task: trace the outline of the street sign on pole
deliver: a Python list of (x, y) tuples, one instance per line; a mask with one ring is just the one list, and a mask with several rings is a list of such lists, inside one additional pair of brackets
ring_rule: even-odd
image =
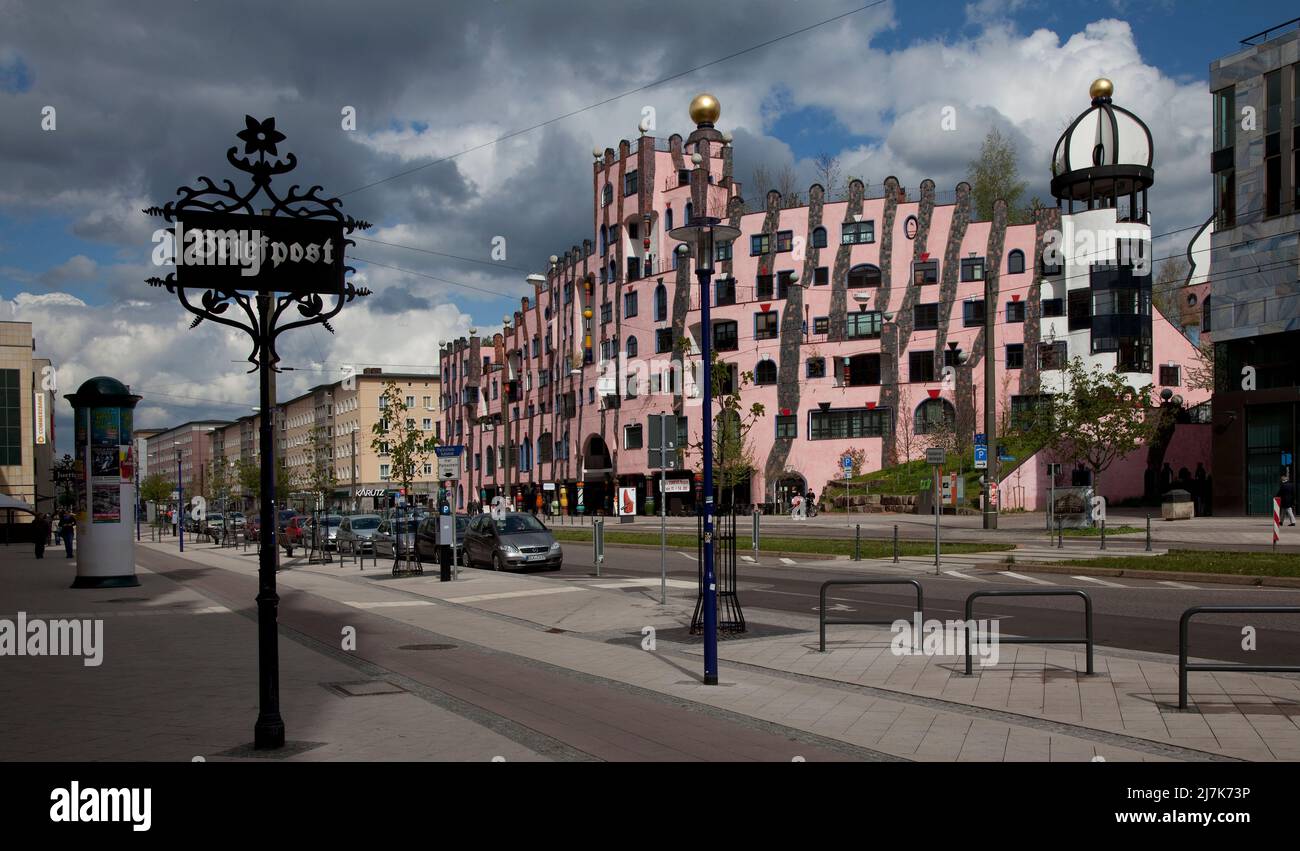
[(987, 469), (988, 461), (988, 449), (986, 444), (978, 443), (974, 447), (974, 465), (975, 469)]
[(438, 474), (440, 480), (458, 480), (462, 465), (460, 460), (464, 450), (464, 445), (443, 445), (434, 448), (438, 464)]
[(935, 566), (936, 576), (940, 571), (940, 524), (941, 512), (941, 468), (944, 462), (946, 454), (942, 447), (927, 447), (925, 455), (927, 463), (933, 467), (933, 487), (932, 498), (935, 521)]
[(927, 447), (925, 454), (925, 459), (928, 464), (935, 466), (941, 466), (945, 460), (945, 450), (941, 447)]

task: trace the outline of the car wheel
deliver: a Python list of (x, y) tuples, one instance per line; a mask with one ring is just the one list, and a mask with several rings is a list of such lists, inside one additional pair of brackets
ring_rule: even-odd
[(497, 571), (504, 571), (507, 569), (504, 561), (500, 553), (496, 552), (493, 556), (493, 569)]
[(562, 568), (562, 562), (559, 562), (548, 569), (554, 571), (560, 571)]

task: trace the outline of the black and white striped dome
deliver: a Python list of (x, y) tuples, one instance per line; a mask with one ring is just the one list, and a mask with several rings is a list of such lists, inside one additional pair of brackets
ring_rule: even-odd
[(1077, 117), (1057, 142), (1053, 156), (1052, 194), (1059, 199), (1085, 200), (1091, 197), (1128, 195), (1148, 188), (1154, 181), (1152, 136), (1146, 124), (1131, 112), (1112, 103), (1113, 85), (1104, 78), (1094, 82), (1090, 90), (1092, 100), (1090, 108)]

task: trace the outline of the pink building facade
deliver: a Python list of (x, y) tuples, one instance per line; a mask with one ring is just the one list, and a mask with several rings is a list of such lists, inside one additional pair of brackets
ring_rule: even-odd
[[(1115, 265), (1108, 245), (1150, 260), (1150, 220), (1144, 192), (1152, 181), (1150, 136), (1132, 142), (1145, 125), (1127, 126), (1107, 95), (1094, 101), (1058, 145), (1053, 185), (1058, 207), (1037, 210), (1031, 224), (1009, 224), (1006, 206), (999, 201), (991, 221), (976, 221), (969, 185), (941, 194), (931, 180), (907, 189), (892, 177), (871, 188), (855, 180), (833, 199), (817, 184), (798, 207), (769, 192), (762, 209), (747, 208), (734, 174), (731, 140), (715, 128), (716, 110), (693, 111), (695, 132), (662, 140), (647, 136), (595, 154), (591, 186), (593, 237), (558, 254), (499, 334), (453, 340), (440, 350), (445, 441), (465, 445), (465, 469), (456, 498), (460, 505), (505, 493), (527, 509), (557, 501), (573, 512), (581, 488), (584, 511), (611, 513), (616, 485), (638, 489), (638, 507), (658, 492), (657, 473), (648, 467), (649, 416), (677, 414), (679, 445), (689, 446), (668, 478), (696, 481), (703, 407), (698, 385), (701, 334), (707, 333), (728, 377), (741, 385), (742, 409), (759, 402), (765, 411), (747, 435), (754, 473), (722, 500), (741, 505), (785, 502), (842, 475), (841, 460), (849, 451), (865, 453), (865, 472), (921, 457), (940, 431), (973, 436), (983, 430), (984, 310), (994, 310), (993, 358), (1000, 420), (1061, 387), (1060, 365), (1074, 356), (1160, 390), (1162, 377), (1192, 406), (1206, 396), (1180, 385), (1194, 354), (1185, 336), (1150, 307), (1150, 277)], [(667, 233), (704, 213), (741, 229), (732, 246), (718, 249), (710, 293), (712, 329), (700, 328), (700, 289), (689, 252)], [(1071, 132), (1105, 139), (1083, 167), (1070, 164)], [(668, 496), (669, 511), (693, 509), (698, 483)]]

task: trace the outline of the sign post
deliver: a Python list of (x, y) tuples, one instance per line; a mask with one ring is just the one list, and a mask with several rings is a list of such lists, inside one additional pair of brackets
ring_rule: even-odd
[(933, 467), (933, 503), (935, 522), (935, 536), (934, 540), (935, 556), (935, 570), (937, 576), (940, 572), (940, 529), (941, 507), (941, 468), (945, 460), (945, 451), (939, 447), (931, 447), (926, 449), (926, 461)]
[(846, 529), (851, 523), (851, 512), (850, 481), (852, 473), (852, 458), (846, 454), (842, 459), (842, 465), (845, 482), (845, 499), (846, 521)]
[(666, 470), (676, 467), (676, 450), (677, 422), (676, 415), (663, 413), (649, 415), (648, 419), (649, 441), (649, 451), (648, 466), (650, 470), (658, 469), (660, 473), (660, 488), (659, 503), (661, 523), (661, 605), (666, 603), (666, 583), (667, 579), (666, 558), (666, 517), (667, 489)]

